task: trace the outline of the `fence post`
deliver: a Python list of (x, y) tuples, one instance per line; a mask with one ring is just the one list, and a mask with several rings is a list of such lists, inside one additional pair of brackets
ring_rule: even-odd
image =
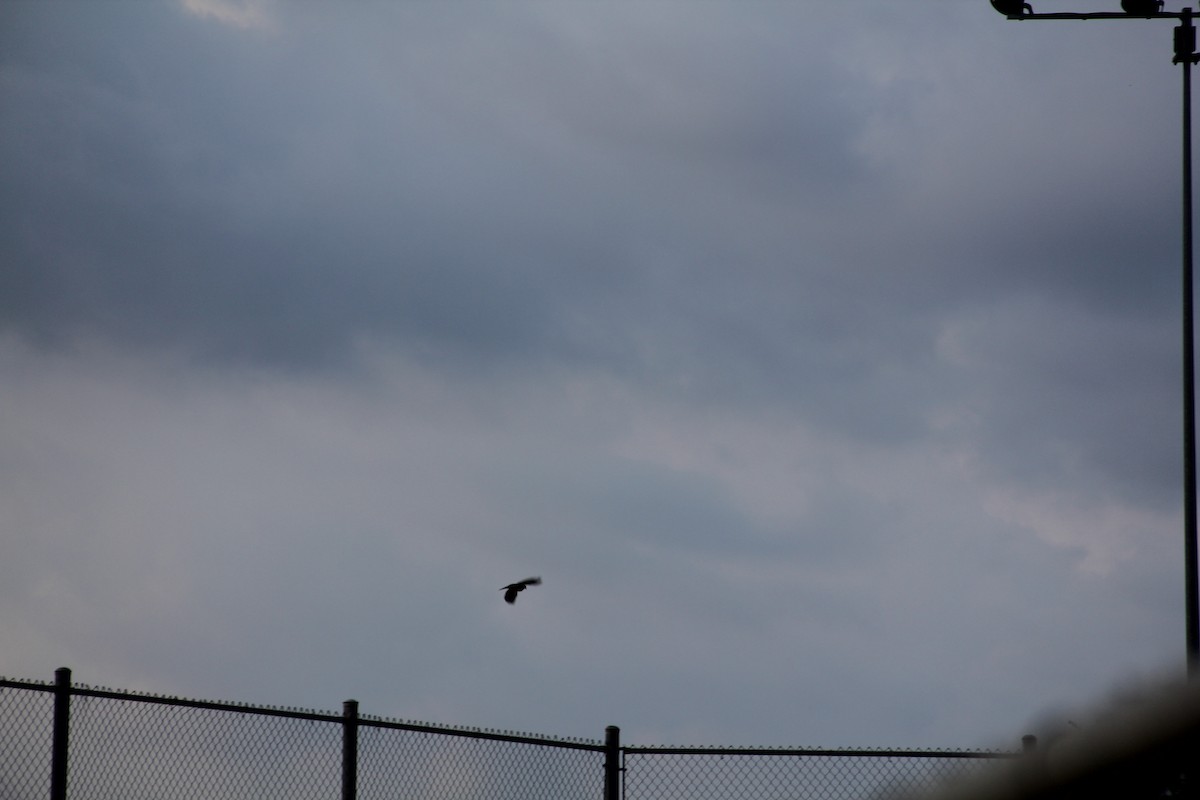
[(620, 780), (622, 769), (621, 762), (620, 729), (616, 726), (608, 726), (606, 730), (605, 751), (604, 800), (620, 800)]
[(1032, 734), (1027, 734), (1022, 737), (1022, 749), (1025, 754), (1033, 754), (1037, 749), (1037, 737)]
[(65, 666), (55, 670), (55, 681), (51, 763), (51, 800), (66, 800), (67, 791), (69, 740), (71, 670)]
[(342, 761), (342, 800), (356, 800), (357, 792), (357, 767), (358, 701), (351, 699), (343, 702), (343, 738)]

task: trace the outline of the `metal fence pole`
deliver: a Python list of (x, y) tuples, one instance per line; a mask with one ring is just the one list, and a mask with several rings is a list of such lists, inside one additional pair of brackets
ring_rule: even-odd
[(1184, 336), (1183, 347), (1184, 411), (1185, 547), (1185, 607), (1187, 673), (1189, 679), (1200, 678), (1200, 579), (1197, 572), (1197, 477), (1193, 287), (1193, 233), (1191, 89), (1191, 65), (1197, 63), (1195, 27), (1192, 22), (1192, 8), (1184, 8), (1180, 17), (1181, 24), (1174, 31), (1175, 54), (1172, 62), (1182, 64), (1183, 88), (1183, 250), (1183, 314)]
[(342, 800), (356, 800), (357, 792), (357, 766), (358, 756), (357, 752), (358, 720), (358, 702), (352, 699), (344, 701), (343, 708), (342, 787)]
[(55, 671), (55, 682), (51, 763), (51, 800), (67, 800), (67, 787), (69, 744), (70, 701), (71, 669), (62, 666)]
[(620, 729), (616, 726), (608, 726), (606, 730), (605, 749), (604, 800), (620, 800), (621, 755), (620, 738)]

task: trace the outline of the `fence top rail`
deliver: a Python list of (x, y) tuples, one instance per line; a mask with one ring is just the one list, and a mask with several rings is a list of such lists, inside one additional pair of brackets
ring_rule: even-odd
[(5, 688), (11, 688), (36, 691), (53, 692), (55, 689), (54, 683), (50, 682), (27, 680), (17, 680), (5, 678), (0, 675), (0, 689)]
[(413, 732), (446, 735), (520, 743), (569, 749), (603, 752), (605, 748), (602, 743), (592, 740), (549, 737), (503, 730), (465, 727), (444, 726), (425, 723), (395, 720), (371, 716), (359, 717), (358, 725), (365, 727), (374, 727), (403, 730)]
[(621, 749), (626, 755), (696, 755), (719, 756), (746, 756), (835, 757), (839, 758), (850, 757), (878, 758), (885, 757), (899, 758), (954, 759), (996, 759), (1015, 758), (1021, 754), (1017, 752), (976, 750), (902, 749), (872, 748), (813, 748), (705, 746), (689, 747), (659, 746), (635, 746), (623, 745)]
[[(621, 745), (620, 750), (627, 755), (783, 756), (800, 757), (838, 757), (952, 759), (1001, 759), (1018, 757), (1020, 752), (965, 750), (856, 748), (813, 748), (694, 746), (689, 747)], [(186, 707), (345, 724), (345, 715), (303, 709), (266, 706), (242, 703), (195, 700), (155, 694), (113, 690), (71, 683), (70, 695)], [(360, 727), (386, 728), (413, 732), (510, 742), (558, 748), (602, 752), (606, 749), (603, 743), (593, 740), (550, 737), (504, 730), (449, 726), (363, 715), (354, 718), (354, 723)], [(54, 693), (57, 687), (51, 682), (11, 679), (0, 676), (0, 687)]]
[[(345, 715), (299, 708), (277, 707), (242, 703), (199, 700), (157, 694), (115, 690), (72, 683), (69, 689), (70, 695), (191, 708), (326, 722), (345, 723)], [(509, 731), (439, 725), (428, 723), (395, 720), (369, 715), (362, 715), (355, 718), (357, 726), (396, 729), (422, 733), (511, 742), (579, 750), (604, 751), (604, 745), (597, 741), (549, 737)], [(58, 689), (54, 683), (14, 680), (0, 677), (0, 689), (11, 688), (53, 693)]]
[[(121, 691), (72, 683), (69, 689), (71, 696), (92, 697), (144, 703), (282, 717), (319, 721), (343, 722), (343, 715), (307, 709), (256, 705), (245, 703), (198, 700), (165, 695), (132, 691)], [(27, 681), (16, 681), (0, 677), (0, 688), (14, 688), (54, 693), (56, 685)]]

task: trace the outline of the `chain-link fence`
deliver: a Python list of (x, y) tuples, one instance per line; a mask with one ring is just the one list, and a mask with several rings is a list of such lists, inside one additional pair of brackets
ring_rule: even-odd
[(72, 700), (70, 719), (69, 796), (74, 800), (104, 800), (173, 797), (220, 800), (247, 797), (307, 800), (336, 797), (340, 786), (341, 730), (326, 720), (256, 713), (100, 696), (83, 695)]
[(416, 730), (402, 723), (364, 720), (359, 734), (358, 798), (417, 798), (433, 800), (471, 800), (475, 798), (520, 798), (524, 800), (562, 800), (568, 798), (600, 798), (604, 771), (604, 748), (598, 743), (545, 739), (482, 731), (476, 732), (422, 726)]
[(801, 797), (823, 800), (877, 800), (927, 795), (979, 777), (1006, 754), (986, 752), (897, 751), (885, 750), (826, 750), (632, 747), (624, 748), (625, 800), (699, 800), (740, 797), (762, 800), (790, 800)]
[(0, 797), (5, 800), (30, 797), (43, 798), (48, 796), (51, 784), (51, 761), (54, 720), (54, 697), (49, 686), (44, 684), (0, 682)]
[(289, 800), (407, 798), (422, 800), (661, 800), (825, 798), (874, 800), (927, 791), (971, 775), (1011, 753), (973, 752), (621, 747), (618, 728), (609, 727), (603, 742), (444, 727), (358, 716), (357, 702), (346, 701), (342, 715), (134, 694), (71, 684), (69, 670), (62, 669), (53, 684), (0, 679), (0, 800), (91, 800), (281, 798)]

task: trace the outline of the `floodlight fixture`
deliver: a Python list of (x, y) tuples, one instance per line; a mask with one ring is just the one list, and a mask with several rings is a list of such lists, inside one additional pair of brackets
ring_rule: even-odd
[(1031, 5), (1020, 0), (990, 0), (994, 9), (1000, 13), (1008, 17), (1017, 17), (1027, 14), (1032, 13), (1032, 9)]
[(1137, 16), (1144, 16), (1148, 17), (1160, 12), (1164, 5), (1163, 0), (1121, 0), (1121, 7), (1123, 11), (1130, 15)]

